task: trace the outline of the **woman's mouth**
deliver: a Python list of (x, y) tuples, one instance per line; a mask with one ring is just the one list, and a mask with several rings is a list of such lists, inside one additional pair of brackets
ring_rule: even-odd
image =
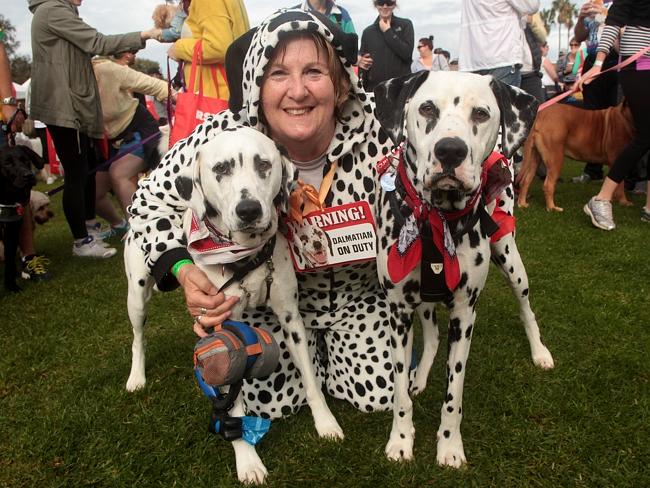
[(284, 110), (288, 115), (295, 116), (300, 116), (305, 114), (311, 111), (313, 109), (310, 107), (305, 107), (301, 108), (285, 108)]

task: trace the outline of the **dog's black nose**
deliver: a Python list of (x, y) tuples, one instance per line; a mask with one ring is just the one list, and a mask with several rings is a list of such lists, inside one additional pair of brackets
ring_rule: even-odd
[(262, 207), (259, 201), (255, 200), (241, 200), (237, 205), (235, 210), (238, 217), (243, 221), (247, 223), (253, 222), (257, 219), (262, 215)]
[(436, 157), (441, 163), (444, 170), (450, 170), (460, 165), (460, 164), (467, 156), (468, 152), (468, 148), (464, 141), (457, 137), (447, 137), (439, 140), (434, 147), (434, 153)]

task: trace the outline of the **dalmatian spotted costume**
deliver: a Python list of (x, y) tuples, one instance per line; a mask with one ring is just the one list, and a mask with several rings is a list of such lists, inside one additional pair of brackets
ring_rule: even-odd
[[(339, 32), (315, 14), (294, 10), (281, 10), (262, 23), (254, 33), (243, 64), (242, 85), (243, 110), (236, 114), (229, 111), (210, 117), (187, 138), (176, 144), (150, 176), (141, 183), (133, 199), (131, 226), (160, 290), (170, 290), (179, 285), (169, 270), (176, 261), (189, 257), (182, 228), (182, 214), (189, 206), (193, 185), (192, 179), (195, 150), (223, 129), (238, 125), (249, 126), (268, 134), (268, 129), (259, 119), (260, 94), (264, 71), (279, 40), (288, 32), (303, 30), (318, 32), (333, 45), (343, 64), (351, 82), (349, 98), (336, 125), (335, 134), (325, 156), (323, 175), (327, 173), (334, 161), (339, 161), (325, 203), (329, 207), (366, 200), (373, 211), (375, 206), (376, 162), (390, 152), (391, 143), (373, 116), (374, 100), (358, 86), (358, 80), (352, 69), (351, 57), (345, 55)], [(379, 285), (375, 261), (298, 274), (300, 307), (307, 330), (308, 344), (318, 379), (332, 397), (346, 400), (362, 411), (388, 410), (392, 407), (393, 392), (389, 324), (385, 295)], [(247, 409), (253, 413), (274, 418), (288, 415), (298, 410), (306, 401), (300, 377), (290, 358), (280, 326), (272, 312), (258, 309), (244, 318), (250, 324), (273, 332), (282, 351), (279, 367), (268, 379), (248, 381), (243, 390)]]

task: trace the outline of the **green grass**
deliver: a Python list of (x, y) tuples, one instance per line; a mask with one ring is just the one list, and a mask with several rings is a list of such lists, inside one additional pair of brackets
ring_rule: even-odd
[[(465, 383), (463, 435), (468, 465), (460, 470), (439, 468), (435, 463), (436, 433), (443, 396), (445, 337), (425, 392), (414, 400), (416, 430), (415, 461), (407, 464), (388, 463), (383, 453), (391, 425), (391, 413), (362, 414), (343, 401), (328, 400), (347, 437), (341, 443), (318, 440), (308, 410), (276, 423), (257, 449), (269, 470), (268, 486), (356, 486), (639, 487), (650, 486), (650, 424), (649, 363), (650, 226), (639, 221), (640, 197), (633, 197), (636, 208), (614, 208), (618, 229), (609, 233), (593, 229), (580, 208), (597, 189), (597, 184), (578, 185), (568, 182), (583, 166), (576, 162), (565, 165), (564, 183), (558, 185), (556, 199), (566, 212), (552, 215), (545, 211), (539, 181), (531, 189), (531, 208), (518, 210), (518, 242), (531, 281), (531, 299), (545, 342), (555, 357), (556, 369), (546, 372), (534, 368), (514, 300), (499, 273), (493, 269), (479, 303), (477, 324)], [(227, 443), (207, 433), (208, 403), (196, 387), (191, 368), (191, 352), (195, 341), (180, 292), (154, 295), (148, 325), (147, 387), (132, 395), (123, 389), (129, 372), (131, 332), (125, 309), (126, 284), (120, 257), (105, 261), (72, 259), (68, 232), (57, 196), (53, 198), (56, 220), (37, 230), (38, 248), (52, 259), (53, 280), (43, 284), (23, 282), (24, 292), (16, 296), (0, 292), (0, 487), (149, 486), (227, 487), (237, 485), (233, 451)]]

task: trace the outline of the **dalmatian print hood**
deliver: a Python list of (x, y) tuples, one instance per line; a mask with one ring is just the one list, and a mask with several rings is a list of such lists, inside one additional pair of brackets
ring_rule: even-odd
[[(259, 113), (261, 86), (265, 70), (277, 45), (287, 33), (298, 31), (310, 31), (318, 33), (331, 43), (339, 57), (349, 77), (351, 86), (348, 101), (345, 105), (335, 130), (335, 135), (327, 152), (331, 160), (350, 151), (353, 145), (364, 141), (364, 134), (368, 133), (368, 124), (376, 124), (372, 115), (374, 108), (372, 95), (366, 94), (359, 85), (359, 80), (352, 67), (357, 55), (357, 35), (344, 33), (326, 17), (316, 13), (303, 11), (298, 9), (281, 9), (261, 23), (251, 36), (244, 36), (235, 43), (249, 43), (243, 63), (242, 73), (231, 75), (233, 66), (242, 65), (227, 59), (228, 75), (231, 81), (241, 76), (241, 94), (237, 93), (237, 86), (232, 90), (230, 104), (231, 110), (241, 108), (238, 116), (246, 120), (250, 126), (268, 135), (268, 130), (260, 120)], [(238, 48), (243, 53), (242, 45)]]

